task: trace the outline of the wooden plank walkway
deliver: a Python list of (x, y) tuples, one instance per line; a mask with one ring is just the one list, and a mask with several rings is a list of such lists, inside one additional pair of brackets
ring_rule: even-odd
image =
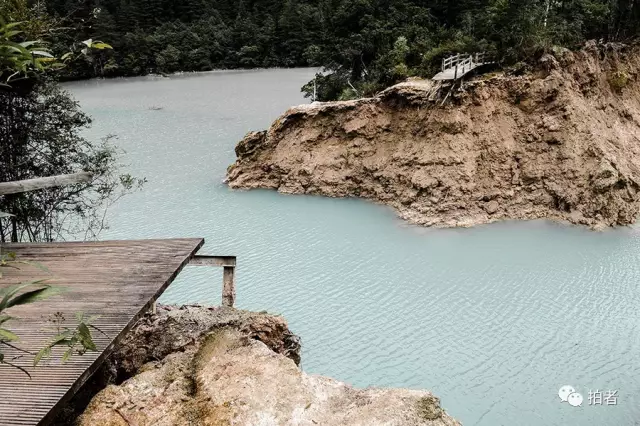
[[(63, 312), (68, 328), (74, 328), (76, 311), (90, 315), (101, 315), (94, 323), (109, 336), (92, 332), (99, 352), (88, 352), (82, 356), (75, 355), (63, 365), (58, 361), (64, 350), (54, 351), (53, 359), (36, 367), (32, 366), (33, 356), (27, 355), (10, 361), (30, 371), (31, 379), (23, 373), (6, 365), (0, 365), (0, 426), (48, 424), (58, 410), (96, 370), (113, 348), (140, 316), (153, 307), (156, 300), (174, 279), (184, 266), (191, 261), (204, 242), (202, 238), (189, 239), (53, 243), (45, 244), (5, 244), (2, 250), (15, 252), (20, 260), (38, 261), (49, 269), (49, 274), (29, 265), (20, 265), (20, 269), (2, 268), (3, 277), (0, 281), (0, 287), (40, 278), (54, 276), (50, 283), (67, 288), (64, 293), (46, 300), (9, 309), (8, 314), (21, 318), (5, 324), (22, 338), (16, 345), (35, 353), (56, 333), (44, 329), (51, 329), (50, 317), (57, 312)], [(2, 347), (7, 359), (24, 354)]]

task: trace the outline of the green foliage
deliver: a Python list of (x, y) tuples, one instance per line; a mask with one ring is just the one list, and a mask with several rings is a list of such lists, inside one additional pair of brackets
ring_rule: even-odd
[(627, 85), (629, 81), (629, 76), (626, 72), (622, 71), (615, 71), (610, 77), (609, 75), (608, 81), (611, 87), (614, 91), (618, 93), (622, 93), (622, 91)]
[(37, 74), (43, 73), (46, 69), (57, 65), (57, 61), (53, 57), (42, 41), (37, 40), (17, 41), (18, 37), (24, 32), (21, 29), (22, 22), (16, 22), (6, 23), (0, 16), (0, 86), (10, 87), (11, 83), (18, 80), (30, 78)]
[(42, 360), (50, 357), (54, 348), (59, 347), (67, 348), (61, 358), (61, 362), (66, 362), (74, 354), (82, 355), (89, 351), (97, 351), (90, 328), (104, 334), (102, 331), (91, 323), (100, 316), (87, 317), (81, 312), (75, 314), (77, 325), (73, 330), (63, 325), (66, 319), (62, 313), (58, 312), (53, 316), (52, 320), (55, 334), (35, 356), (33, 362), (34, 366), (39, 364)]
[[(340, 98), (344, 89), (348, 84), (349, 75), (342, 70), (341, 70), (327, 74), (318, 73), (315, 78), (317, 93), (317, 100), (334, 100)], [(302, 87), (302, 91), (306, 93), (307, 96), (312, 96), (314, 89), (314, 79)]]
[(94, 65), (94, 74), (102, 74), (104, 66), (96, 52), (113, 48), (108, 44), (100, 41), (89, 39), (71, 46), (72, 50), (62, 55), (60, 59), (56, 58), (52, 55), (47, 43), (41, 40), (25, 40), (28, 31), (33, 32), (36, 28), (41, 31), (44, 24), (39, 21), (13, 22), (6, 23), (0, 15), (0, 86), (11, 88), (16, 81), (25, 80), (30, 81), (42, 77), (47, 71), (63, 69), (66, 64), (79, 59), (83, 60)]
[[(34, 303), (61, 294), (65, 289), (47, 284), (48, 278), (7, 286), (0, 289), (0, 364), (5, 364), (20, 370), (30, 376), (27, 371), (8, 360), (2, 351), (2, 347), (9, 347), (30, 355), (34, 355), (33, 365), (36, 366), (41, 360), (51, 356), (51, 352), (54, 347), (63, 346), (68, 347), (60, 361), (65, 362), (75, 353), (81, 355), (88, 351), (97, 351), (90, 328), (94, 329), (104, 334), (101, 330), (91, 324), (98, 316), (87, 317), (82, 313), (76, 313), (77, 326), (71, 330), (63, 324), (66, 318), (60, 313), (54, 314), (55, 334), (36, 355), (15, 345), (20, 340), (19, 336), (8, 328), (6, 324), (15, 318), (7, 314), (7, 310), (15, 306)], [(25, 265), (34, 266), (42, 270), (47, 271), (45, 267), (35, 262), (17, 260), (15, 254), (11, 252), (0, 252), (0, 268), (18, 268), (18, 265)]]
[[(94, 52), (91, 59), (79, 60), (65, 70), (67, 77), (120, 76), (227, 68), (322, 66), (333, 77), (317, 79), (318, 100), (326, 100), (363, 95), (373, 88), (385, 87), (409, 76), (431, 76), (437, 72), (444, 57), (451, 54), (489, 50), (508, 65), (519, 61), (531, 61), (555, 45), (573, 48), (592, 38), (608, 40), (626, 40), (640, 35), (640, 3), (633, 0), (581, 0), (563, 1), (537, 0), (464, 0), (459, 2), (410, 0), (187, 0), (175, 3), (164, 0), (111, 0), (70, 2), (61, 0), (47, 0), (43, 3), (53, 20), (60, 20), (73, 31), (53, 35), (54, 51), (65, 53), (77, 38), (109, 40), (113, 48)], [(310, 97), (313, 92), (313, 85), (306, 85), (304, 91)], [(21, 3), (25, 0), (1, 0)]]
[[(0, 296), (2, 299), (0, 302), (0, 313), (5, 310), (10, 308), (13, 306), (21, 305), (38, 301), (60, 293), (61, 289), (47, 285), (40, 287), (33, 287), (41, 284), (47, 280), (43, 279), (41, 280), (36, 280), (7, 287), (0, 290)], [(27, 287), (31, 287), (32, 289), (27, 289)], [(24, 292), (20, 293), (22, 290), (26, 290)]]
[(50, 14), (46, 13), (46, 8), (43, 2), (28, 2), (24, 0), (0, 0), (0, 16), (7, 22), (20, 22), (21, 37), (25, 40), (38, 40), (47, 39), (47, 36), (51, 33), (51, 29), (59, 27), (59, 24)]
[[(101, 144), (92, 144), (79, 136), (78, 130), (89, 123), (89, 118), (80, 111), (77, 104), (54, 83), (46, 78), (46, 71), (63, 68), (63, 63), (52, 56), (45, 43), (39, 40), (24, 40), (28, 35), (43, 29), (41, 20), (6, 23), (0, 16), (0, 122), (4, 124), (0, 129), (0, 181), (9, 181), (27, 178), (62, 174), (80, 170), (93, 172), (93, 181), (64, 188), (57, 188), (7, 196), (0, 198), (0, 244), (10, 234), (11, 240), (50, 241), (57, 237), (73, 234), (67, 225), (69, 217), (85, 232), (85, 238), (95, 236), (104, 226), (104, 213), (99, 210), (144, 182), (127, 174), (116, 174), (116, 150), (105, 141)], [(64, 289), (46, 284), (46, 278), (0, 288), (0, 364), (7, 364), (29, 375), (27, 371), (11, 362), (2, 351), (5, 346), (29, 354), (13, 344), (19, 341), (19, 336), (8, 328), (7, 323), (14, 319), (5, 312), (13, 307), (37, 302), (59, 294)], [(50, 355), (55, 346), (64, 346), (68, 348), (62, 357), (63, 363), (75, 353), (82, 354), (89, 350), (97, 350), (89, 328), (98, 329), (91, 324), (95, 317), (86, 317), (81, 313), (76, 315), (78, 326), (74, 329), (64, 327), (62, 313), (56, 317), (56, 334), (34, 358), (34, 365)], [(94, 52), (112, 48), (108, 44), (89, 39), (82, 42), (77, 55), (94, 64), (102, 65)], [(23, 7), (23, 1), (0, 0), (1, 12), (16, 15), (29, 15), (32, 11)], [(15, 268), (26, 263), (47, 270), (36, 263), (16, 260), (14, 253), (5, 253), (0, 250), (0, 268)], [(62, 60), (71, 61), (74, 55), (73, 51), (63, 55)]]
[[(79, 135), (80, 130), (90, 123), (90, 118), (80, 111), (77, 103), (45, 75), (47, 70), (61, 68), (63, 64), (46, 51), (44, 41), (15, 41), (16, 37), (25, 36), (20, 29), (23, 23), (17, 22), (6, 24), (2, 20), (0, 28), (0, 90), (0, 132), (0, 182), (87, 171), (94, 175), (90, 182), (66, 187), (0, 197), (0, 241), (49, 241), (83, 233), (85, 238), (94, 238), (106, 225), (104, 219), (106, 208), (122, 196), (142, 185), (144, 181), (118, 172), (118, 152), (106, 139), (100, 143), (89, 142)], [(91, 38), (71, 46), (72, 50), (60, 58), (70, 64), (79, 58), (94, 64), (95, 70), (104, 68), (96, 52), (112, 49), (110, 45)]]
[(343, 89), (339, 97), (338, 98), (339, 101), (344, 101), (356, 99), (360, 97), (361, 97), (359, 92), (357, 92), (354, 88), (348, 87), (344, 89)]
[(171, 72), (176, 71), (180, 69), (180, 65), (181, 53), (177, 48), (171, 45), (169, 45), (159, 53), (155, 55), (155, 59), (157, 66), (165, 72)]

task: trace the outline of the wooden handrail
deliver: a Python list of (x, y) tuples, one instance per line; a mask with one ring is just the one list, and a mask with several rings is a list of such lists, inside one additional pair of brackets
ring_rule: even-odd
[(471, 69), (473, 64), (480, 65), (487, 63), (490, 63), (490, 56), (485, 52), (477, 52), (474, 54), (457, 54), (447, 58), (443, 58), (441, 66), (441, 71), (452, 69), (456, 70), (455, 74), (458, 74), (457, 70), (461, 69), (464, 74), (464, 70)]
[(235, 278), (236, 256), (221, 256), (199, 255), (195, 255), (189, 260), (189, 265), (200, 266), (212, 266), (223, 267), (223, 278), (222, 301), (222, 305), (228, 307), (233, 307), (235, 302), (236, 295), (235, 284)]
[(486, 52), (475, 52), (477, 53), (465, 54), (458, 54), (442, 59), (441, 66), (441, 72), (435, 75), (434, 80), (456, 80), (476, 68), (482, 65), (492, 63), (492, 56)]
[(69, 174), (47, 177), (30, 179), (18, 181), (0, 183), (0, 195), (6, 195), (27, 192), (52, 187), (63, 186), (91, 181), (92, 174), (88, 172), (80, 172), (78, 173)]

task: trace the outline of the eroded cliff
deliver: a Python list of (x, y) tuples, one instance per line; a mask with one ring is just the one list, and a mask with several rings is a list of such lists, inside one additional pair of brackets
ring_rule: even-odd
[(317, 103), (290, 108), (266, 131), (249, 133), (236, 147), (237, 161), (228, 168), (227, 181), (231, 188), (272, 188), (285, 193), (316, 194), (337, 197), (361, 197), (392, 206), (402, 218), (417, 224), (432, 226), (468, 226), (500, 220), (548, 218), (599, 228), (633, 223), (638, 216), (640, 171), (640, 49), (635, 47), (589, 43), (579, 53), (562, 50), (542, 57), (537, 69), (521, 75), (498, 73), (477, 77), (454, 88), (444, 103), (445, 89), (436, 94), (432, 81), (411, 81), (397, 85), (372, 98), (343, 102)]

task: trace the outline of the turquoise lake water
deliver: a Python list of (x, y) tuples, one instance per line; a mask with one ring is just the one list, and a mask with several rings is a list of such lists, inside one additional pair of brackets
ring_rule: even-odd
[[(109, 213), (110, 228), (101, 238), (206, 237), (202, 253), (238, 256), (237, 307), (282, 314), (303, 343), (303, 370), (329, 376), (360, 386), (392, 386), (429, 389), (439, 396), (447, 411), (466, 425), (576, 425), (619, 426), (640, 424), (640, 228), (632, 227), (597, 233), (580, 228), (542, 221), (501, 223), (468, 229), (437, 230), (414, 227), (401, 222), (390, 209), (361, 200), (284, 195), (271, 191), (231, 191), (223, 183), (226, 167), (235, 160), (234, 147), (247, 131), (264, 129), (289, 106), (306, 102), (298, 89), (313, 76), (315, 69), (228, 71), (173, 76), (75, 82), (65, 85), (95, 121), (87, 136), (94, 139), (115, 133), (128, 169), (149, 181), (142, 191), (121, 200)], [(210, 268), (187, 268), (162, 297), (163, 303), (220, 303), (221, 271)], [(581, 408), (560, 402), (557, 389), (570, 384), (585, 397)], [(589, 405), (588, 391), (617, 391), (617, 405)]]

